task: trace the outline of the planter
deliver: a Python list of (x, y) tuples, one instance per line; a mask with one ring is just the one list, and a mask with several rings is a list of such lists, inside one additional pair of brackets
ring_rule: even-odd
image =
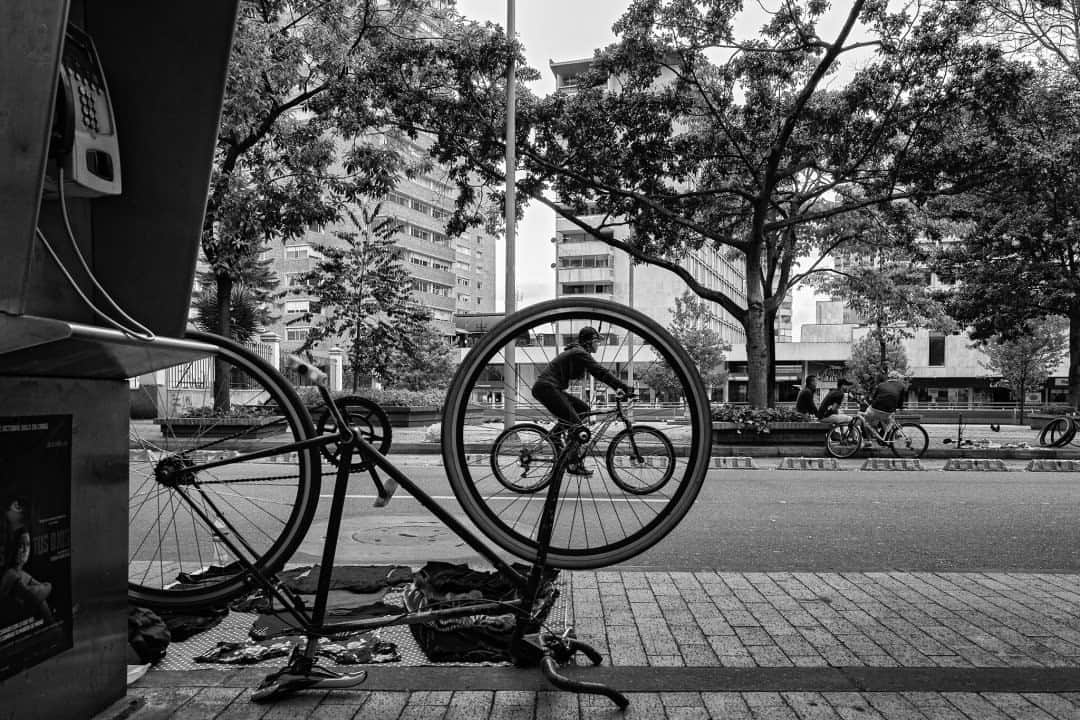
[(229, 418), (193, 417), (191, 418), (155, 418), (154, 422), (158, 424), (163, 435), (167, 437), (202, 437), (207, 438), (224, 437), (236, 435), (240, 439), (247, 439), (273, 436), (283, 433), (282, 425), (270, 425), (272, 417), (248, 418)]
[[(421, 406), (417, 407), (401, 406), (383, 406), (382, 408), (386, 413), (392, 427), (423, 427), (442, 421), (442, 406)], [(478, 423), (483, 421), (486, 415), (496, 419), (502, 419), (501, 408), (496, 410), (476, 408), (467, 410), (465, 419), (470, 423)]]
[(712, 422), (712, 440), (714, 445), (824, 445), (825, 435), (830, 426), (826, 423), (814, 422), (774, 422), (769, 424), (769, 433), (755, 433), (751, 428), (740, 432), (737, 424), (729, 422)]

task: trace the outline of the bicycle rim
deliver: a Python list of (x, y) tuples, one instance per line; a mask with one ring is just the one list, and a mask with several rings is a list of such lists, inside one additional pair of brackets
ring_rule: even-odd
[(609, 445), (606, 458), (607, 468), (613, 482), (623, 491), (637, 495), (647, 495), (660, 491), (675, 473), (676, 457), (670, 440), (661, 432), (651, 427), (636, 426), (628, 430), (624, 429), (616, 434)]
[(891, 441), (890, 447), (894, 455), (903, 458), (920, 458), (925, 452), (929, 443), (928, 435), (923, 427), (915, 423), (901, 423), (898, 428), (892, 430), (888, 439)]
[(549, 484), (552, 478), (557, 458), (556, 448), (543, 427), (528, 423), (521, 423), (507, 428), (494, 442), (490, 458), (492, 471), (496, 479), (507, 489), (513, 492), (526, 494), (539, 492)]
[[(132, 380), (132, 418), (129, 424), (129, 598), (134, 604), (169, 609), (193, 608), (222, 603), (251, 587), (246, 573), (228, 547), (215, 536), (214, 530), (179, 493), (181, 488), (237, 545), (241, 539), (251, 548), (244, 556), (264, 572), (275, 573), (299, 546), (318, 502), (320, 469), (316, 449), (295, 451), (200, 471), (178, 487), (161, 483), (154, 471), (177, 464), (215, 461), (312, 437), (313, 432), (309, 416), (294, 391), (271, 366), (237, 344), (214, 335), (190, 332), (188, 338), (217, 348), (203, 358)], [(211, 508), (218, 507), (223, 521)]]
[[(533, 378), (585, 324), (597, 329), (605, 341), (593, 356), (602, 365), (626, 378), (631, 369), (635, 379), (646, 377), (665, 361), (686, 404), (674, 407), (636, 408), (637, 419), (664, 423), (679, 459), (672, 477), (661, 491), (643, 498), (621, 490), (609, 479), (604, 458), (588, 453), (579, 464), (588, 474), (565, 473), (557, 503), (553, 534), (547, 558), (551, 566), (567, 568), (601, 567), (631, 558), (659, 541), (685, 516), (700, 489), (709, 462), (711, 426), (707, 399), (694, 365), (686, 353), (663, 328), (643, 314), (615, 303), (593, 299), (542, 302), (505, 318), (487, 333), (462, 361), (449, 391), (443, 417), (443, 457), (453, 492), (467, 515), (485, 535), (505, 550), (524, 559), (534, 559), (537, 549), (536, 537), (540, 515), (547, 493), (523, 494), (509, 491), (495, 478), (488, 461), (494, 440), (504, 428), (521, 420), (549, 422), (554, 418), (530, 395)], [(507, 376), (504, 372), (505, 348), (514, 347), (515, 365)], [(571, 392), (607, 390), (598, 380), (595, 386), (571, 386)], [(498, 390), (510, 402), (493, 405), (485, 401)], [(469, 462), (475, 457), (483, 458), (483, 462)]]
[(831, 428), (826, 435), (826, 450), (831, 456), (842, 459), (848, 458), (855, 454), (860, 449), (862, 442), (862, 436), (858, 428), (852, 425), (838, 425)]

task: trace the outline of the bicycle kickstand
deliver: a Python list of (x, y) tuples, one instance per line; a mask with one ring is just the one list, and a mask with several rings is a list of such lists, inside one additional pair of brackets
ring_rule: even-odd
[(298, 646), (294, 648), (288, 664), (280, 670), (267, 676), (252, 694), (252, 702), (271, 702), (301, 690), (312, 689), (341, 689), (354, 687), (364, 682), (368, 676), (366, 671), (348, 674), (341, 674), (319, 665)]

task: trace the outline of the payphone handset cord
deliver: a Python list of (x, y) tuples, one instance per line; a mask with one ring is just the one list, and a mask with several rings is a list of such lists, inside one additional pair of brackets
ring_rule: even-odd
[(66, 206), (64, 188), (63, 166), (58, 162), (58, 175), (59, 203), (67, 235), (72, 249), (87, 276), (93, 285), (115, 311), (136, 329), (124, 325), (96, 306), (93, 302), (82, 290), (40, 229), (36, 228), (36, 234), (66, 279), (85, 304), (96, 314), (117, 330), (132, 338), (148, 342), (156, 339), (155, 334), (124, 311), (101, 285), (90, 268), (79, 248), (71, 226)]

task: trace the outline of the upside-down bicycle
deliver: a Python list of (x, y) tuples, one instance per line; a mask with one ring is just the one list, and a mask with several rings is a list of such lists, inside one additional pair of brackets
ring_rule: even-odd
[[(579, 650), (598, 664), (599, 653), (566, 633), (543, 632), (537, 606), (548, 568), (578, 569), (602, 567), (631, 558), (657, 543), (685, 517), (700, 489), (711, 453), (708, 399), (690, 357), (663, 328), (643, 314), (599, 299), (540, 303), (501, 320), (464, 357), (449, 388), (442, 417), (442, 458), (453, 493), (471, 522), (496, 546), (532, 564), (527, 574), (520, 573), (385, 457), (390, 425), (371, 402), (334, 401), (324, 383), (318, 385), (322, 417), (319, 433), (293, 387), (269, 364), (233, 342), (199, 332), (188, 335), (205, 357), (158, 374), (163, 382), (143, 385), (141, 391), (154, 398), (158, 416), (131, 422), (129, 541), (129, 596), (134, 603), (163, 608), (190, 608), (221, 603), (259, 587), (283, 605), (307, 640), (284, 669), (267, 677), (255, 699), (272, 699), (304, 688), (348, 687), (363, 681), (365, 673), (342, 675), (315, 663), (318, 637), (498, 610), (513, 613), (517, 620), (510, 651), (517, 665), (538, 665), (555, 687), (606, 695), (623, 708), (627, 698), (610, 688), (561, 676), (555, 668)], [(566, 473), (569, 453), (560, 453), (542, 492), (508, 493), (490, 464), (470, 464), (470, 454), (491, 452), (492, 410), (481, 403), (510, 351), (517, 357), (510, 373), (502, 375), (504, 426), (537, 407), (528, 395), (528, 373), (551, 360), (565, 340), (587, 324), (597, 328), (605, 341), (594, 357), (617, 375), (663, 363), (685, 399), (677, 450), (667, 479), (645, 497), (610, 483)], [(326, 605), (331, 572), (321, 572), (311, 611), (275, 577), (300, 545), (317, 511), (323, 460), (336, 473), (319, 567), (332, 568), (351, 474), (367, 471), (376, 487), (380, 504), (387, 504), (399, 486), (463, 540), (519, 590), (519, 599), (497, 603), (487, 601), (365, 620), (327, 622)], [(589, 439), (570, 436), (566, 444), (574, 448)]]

